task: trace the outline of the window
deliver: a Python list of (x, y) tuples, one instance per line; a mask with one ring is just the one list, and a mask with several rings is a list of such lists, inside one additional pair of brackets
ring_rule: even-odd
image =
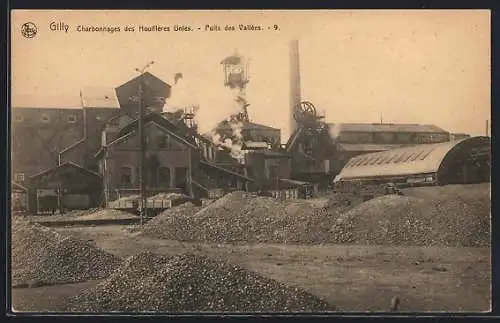
[(423, 154), (420, 158), (420, 160), (424, 160), (429, 154), (430, 156), (430, 153), (435, 149), (431, 149), (429, 150)]
[(404, 144), (408, 144), (413, 143), (414, 139), (413, 138), (413, 134), (411, 133), (396, 133), (397, 143)]
[(41, 121), (44, 122), (48, 122), (50, 121), (50, 117), (47, 115), (43, 114), (42, 116), (41, 114)]
[(380, 165), (380, 164), (384, 163), (387, 159), (387, 155), (383, 155), (377, 160), (376, 164)]
[(67, 120), (68, 123), (76, 123), (76, 116), (74, 115), (68, 115)]
[(392, 162), (392, 161), (398, 157), (398, 155), (396, 154), (392, 155), (391, 154), (386, 162), (388, 164)]
[(181, 167), (175, 169), (175, 179), (176, 187), (179, 188), (186, 188), (187, 176), (187, 168)]
[(356, 163), (356, 164), (354, 165), (359, 166), (364, 162), (364, 158), (359, 158)]
[(372, 134), (370, 133), (356, 132), (342, 132), (337, 140), (341, 143), (350, 143), (354, 144), (363, 143), (372, 143)]
[(170, 168), (166, 167), (160, 167), (158, 170), (158, 183), (160, 187), (170, 187), (170, 180), (171, 176), (170, 172)]
[(417, 153), (413, 156), (412, 155), (411, 161), (414, 161), (420, 156), (424, 153), (424, 151), (420, 151)]
[(168, 135), (160, 134), (162, 135), (158, 135), (156, 139), (157, 145), (157, 147), (163, 149), (170, 148), (170, 138)]
[(411, 154), (406, 153), (402, 153), (394, 162), (395, 163), (400, 163), (408, 159), (408, 158)]
[(364, 160), (364, 161), (361, 165), (365, 166), (370, 164), (370, 161), (372, 157), (366, 157)]
[(23, 173), (15, 173), (14, 176), (14, 180), (17, 182), (23, 182), (25, 179), (25, 174)]
[(381, 162), (384, 158), (384, 155), (380, 155), (378, 156), (373, 160), (372, 165), (378, 164), (377, 165), (381, 163)]
[(414, 155), (416, 154), (414, 153), (410, 153), (401, 161), (404, 162), (408, 162), (410, 158)]
[(120, 181), (122, 186), (128, 186), (132, 185), (133, 181), (133, 168), (129, 166), (122, 166), (121, 169), (121, 181)]
[(387, 133), (383, 132), (379, 132), (379, 133), (373, 133), (374, 143), (381, 144), (392, 144), (396, 142), (396, 133), (388, 132)]
[(15, 117), (15, 121), (17, 122), (21, 122), (24, 121), (24, 117), (21, 115), (16, 115)]
[(278, 165), (274, 164), (269, 166), (269, 179), (274, 180), (276, 180), (278, 177)]

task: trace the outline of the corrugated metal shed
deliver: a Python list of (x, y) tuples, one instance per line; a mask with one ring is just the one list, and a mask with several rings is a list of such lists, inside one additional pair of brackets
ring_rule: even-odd
[(119, 109), (120, 105), (117, 96), (115, 88), (101, 87), (86, 87), (81, 90), (81, 94), (82, 104), (84, 108), (104, 108)]
[(448, 132), (440, 128), (435, 125), (427, 124), (394, 124), (386, 123), (388, 124), (381, 123), (383, 124), (355, 123), (346, 123), (336, 124), (330, 123), (332, 124), (327, 124), (331, 127), (339, 127), (340, 131), (353, 132), (409, 132), (413, 133), (417, 132), (428, 133), (446, 133)]
[(456, 141), (433, 144), (429, 144), (393, 149), (381, 152), (365, 154), (360, 155), (353, 158), (347, 163), (336, 178), (336, 181), (355, 179), (423, 174), (428, 173), (436, 173), (439, 171), (444, 159), (448, 156), (451, 158), (450, 153), (454, 151), (466, 150), (465, 153), (469, 152), (473, 155), (473, 148), (479, 148), (488, 150), (490, 141), (488, 137), (474, 137)]

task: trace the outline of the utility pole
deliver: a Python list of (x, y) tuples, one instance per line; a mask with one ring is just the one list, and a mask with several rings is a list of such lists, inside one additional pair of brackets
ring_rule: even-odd
[[(139, 182), (140, 200), (139, 204), (140, 220), (141, 228), (144, 223), (144, 217), (146, 216), (147, 208), (146, 201), (147, 203), (147, 198), (145, 190), (145, 157), (146, 153), (144, 127), (144, 114), (143, 93), (144, 89), (141, 80), (138, 87), (138, 93), (139, 133), (140, 150), (139, 157)], [(142, 75), (145, 73), (146, 69), (150, 67), (155, 62), (153, 60), (141, 69), (134, 69)]]
[(489, 136), (489, 120), (486, 120), (486, 136)]

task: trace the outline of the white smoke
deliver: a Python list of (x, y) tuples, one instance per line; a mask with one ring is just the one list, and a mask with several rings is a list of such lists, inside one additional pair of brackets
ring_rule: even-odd
[(224, 144), (221, 142), (221, 138), (220, 134), (218, 134), (212, 131), (211, 134), (211, 138), (213, 143), (218, 146)]
[(340, 133), (340, 124), (330, 124), (328, 129), (330, 137), (334, 140), (336, 140), (338, 137)]
[(200, 96), (200, 108), (195, 117), (195, 119), (198, 125), (198, 129), (203, 132), (210, 132), (223, 120), (229, 121), (231, 116), (241, 112), (241, 105), (236, 102), (235, 99), (238, 93), (237, 91), (230, 90), (221, 86), (221, 89), (215, 89), (209, 93), (207, 88), (207, 92)]
[(243, 124), (242, 122), (233, 122), (235, 123), (231, 123), (230, 126), (232, 130), (233, 136), (239, 141), (243, 140), (242, 132)]
[(179, 110), (184, 110), (186, 108), (197, 106), (199, 105), (199, 96), (195, 88), (196, 87), (191, 86), (187, 80), (182, 77), (176, 77), (172, 80), (171, 84), (173, 84), (171, 90), (171, 94), (166, 103), (163, 109), (164, 113), (165, 111), (172, 112)]

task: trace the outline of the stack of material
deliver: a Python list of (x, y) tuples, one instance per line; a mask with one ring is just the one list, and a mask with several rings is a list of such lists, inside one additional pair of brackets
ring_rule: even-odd
[(181, 204), (191, 199), (190, 197), (184, 194), (178, 193), (160, 193), (146, 199), (148, 202), (161, 201), (171, 201), (171, 206), (176, 206)]
[(367, 244), (428, 246), (435, 245), (455, 247), (481, 247), (490, 245), (490, 203), (488, 198), (480, 199), (458, 195), (440, 195), (424, 198), (390, 195), (379, 197), (364, 203), (354, 208), (340, 217), (333, 229), (339, 242)]
[(149, 199), (153, 200), (157, 199), (158, 200), (170, 200), (185, 199), (189, 199), (189, 196), (179, 193), (160, 193), (148, 198), (149, 201)]
[(244, 312), (304, 312), (333, 311), (334, 307), (315, 296), (297, 288), (290, 287), (229, 263), (216, 261), (207, 257), (185, 254), (169, 258), (149, 253), (142, 253), (127, 259), (124, 263), (114, 274), (91, 290), (85, 292), (70, 300), (67, 306), (67, 311), (90, 312)]
[(293, 200), (281, 201), (267, 197), (257, 197), (241, 192), (233, 192), (203, 208), (193, 215), (197, 208), (176, 209), (174, 213), (167, 210), (158, 222), (151, 222), (151, 227), (145, 230), (143, 234), (166, 239), (186, 241), (196, 241), (222, 243), (227, 242), (245, 242), (249, 243), (260, 242), (295, 243), (319, 243), (328, 242), (331, 235), (330, 231), (338, 215), (327, 208), (328, 200)]
[(118, 210), (114, 209), (101, 209), (88, 213), (89, 214), (84, 214), (78, 217), (79, 220), (95, 220), (114, 219), (112, 220), (128, 219), (137, 217), (136, 215)]
[(150, 220), (144, 227), (140, 235), (163, 239), (178, 240), (185, 240), (185, 234), (177, 235), (178, 228), (182, 228), (184, 233), (195, 230), (194, 223), (192, 223), (192, 216), (202, 208), (197, 206), (196, 206), (189, 202), (166, 210)]
[(121, 263), (120, 259), (100, 249), (91, 243), (62, 235), (55, 231), (37, 224), (33, 224), (23, 219), (13, 219), (12, 226), (12, 280), (13, 286), (54, 284), (87, 281), (85, 280), (105, 278)]

